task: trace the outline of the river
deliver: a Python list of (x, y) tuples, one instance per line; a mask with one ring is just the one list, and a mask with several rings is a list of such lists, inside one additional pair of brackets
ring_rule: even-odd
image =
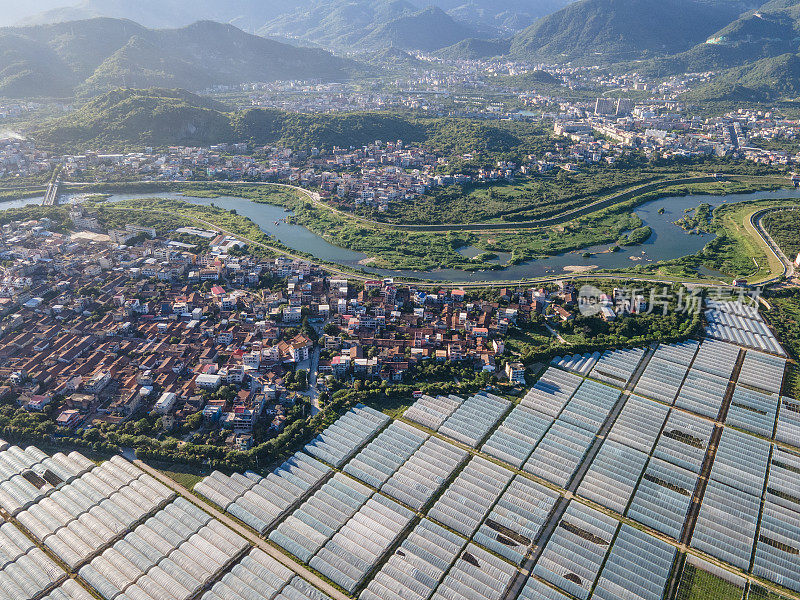
[[(517, 280), (548, 275), (563, 275), (592, 267), (600, 269), (619, 269), (656, 261), (669, 260), (696, 253), (714, 238), (713, 234), (692, 235), (672, 223), (684, 216), (684, 211), (703, 203), (718, 206), (722, 204), (765, 199), (800, 198), (800, 189), (781, 190), (719, 196), (697, 195), (664, 197), (639, 206), (635, 212), (654, 232), (643, 245), (622, 248), (619, 252), (608, 252), (612, 244), (598, 246), (509, 266), (505, 269), (474, 272), (467, 272), (456, 269), (441, 269), (433, 271), (395, 270), (378, 269), (361, 264), (367, 255), (333, 245), (303, 226), (287, 224), (282, 220), (292, 214), (277, 206), (253, 202), (240, 198), (223, 196), (211, 199), (186, 197), (179, 193), (121, 194), (113, 195), (110, 200), (117, 201), (144, 198), (171, 198), (202, 205), (212, 204), (238, 213), (251, 219), (265, 232), (292, 249), (312, 254), (320, 259), (383, 276), (392, 276), (456, 282)], [(0, 203), (1, 209), (25, 206), (42, 202), (42, 197), (17, 200)], [(473, 256), (479, 253), (478, 249), (467, 247), (459, 250), (464, 256)], [(507, 260), (508, 254), (497, 253), (502, 260)], [(582, 258), (584, 252), (590, 252), (592, 257)], [(709, 277), (717, 274), (705, 273)]]

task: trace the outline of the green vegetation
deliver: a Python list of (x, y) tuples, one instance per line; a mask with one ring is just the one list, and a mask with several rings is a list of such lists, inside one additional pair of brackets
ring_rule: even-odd
[(642, 221), (635, 213), (606, 209), (561, 225), (533, 230), (481, 234), (475, 245), (479, 248), (494, 252), (512, 252), (511, 262), (516, 263), (528, 261), (537, 258), (575, 251), (588, 247), (604, 244), (615, 244), (623, 238), (629, 244), (638, 244), (646, 240), (650, 233), (649, 227), (642, 227)]
[(209, 474), (206, 469), (202, 469), (187, 467), (182, 469), (174, 465), (168, 465), (164, 468), (158, 465), (160, 471), (172, 479), (177, 483), (185, 488), (190, 490), (206, 476)]
[(471, 270), (492, 267), (483, 263), (471, 260), (459, 254), (457, 249), (475, 242), (474, 235), (464, 232), (427, 233), (384, 228), (369, 225), (343, 217), (337, 213), (315, 207), (309, 202), (290, 204), (294, 214), (291, 221), (307, 227), (334, 245), (362, 252), (375, 259), (371, 266), (395, 269), (427, 270), (446, 267), (453, 267)]
[(122, 201), (111, 204), (102, 204), (95, 206), (100, 214), (106, 227), (118, 227), (133, 220), (138, 224), (154, 227), (161, 235), (187, 223), (187, 219), (200, 219), (219, 228), (262, 244), (274, 244), (273, 240), (248, 218), (215, 206), (203, 206), (177, 200), (161, 198)]
[[(182, 143), (207, 145), (222, 142), (247, 142), (256, 145), (276, 144), (307, 151), (315, 147), (330, 150), (334, 147), (360, 146), (375, 140), (402, 140), (407, 143), (418, 143), (449, 156), (460, 156), (465, 153), (478, 154), (479, 160), (472, 166), (486, 166), (503, 157), (519, 161), (529, 152), (543, 152), (553, 148), (550, 136), (541, 126), (529, 123), (489, 122), (479, 120), (446, 118), (420, 118), (385, 112), (346, 113), (330, 115), (292, 113), (271, 109), (251, 109), (241, 112), (229, 112), (222, 104), (179, 90), (151, 89), (144, 90), (122, 89), (107, 93), (89, 102), (68, 116), (44, 122), (30, 123), (25, 131), (40, 144), (57, 149), (94, 148), (142, 148), (146, 146), (164, 146)], [(452, 168), (459, 169), (464, 165), (456, 160)]]
[[(503, 55), (508, 53), (511, 43), (507, 40), (488, 40), (473, 38), (468, 38), (462, 40), (455, 44), (439, 50), (435, 53), (438, 57), (449, 60), (473, 60), (490, 58)], [(536, 73), (544, 73), (541, 71), (536, 71)]]
[(506, 341), (506, 347), (513, 354), (521, 357), (537, 353), (541, 353), (549, 351), (556, 352), (558, 348), (558, 342), (545, 327), (543, 321), (538, 321), (522, 324), (509, 330)]
[[(507, 337), (507, 347), (527, 364), (534, 362), (549, 361), (553, 356), (587, 352), (619, 347), (644, 345), (657, 341), (669, 343), (683, 340), (698, 334), (702, 328), (700, 312), (688, 314), (678, 309), (680, 286), (659, 286), (654, 290), (657, 295), (667, 295), (671, 297), (666, 315), (660, 306), (650, 314), (634, 315), (618, 315), (615, 320), (608, 322), (597, 316), (577, 316), (571, 321), (563, 322), (554, 316), (550, 324), (566, 343), (562, 343), (547, 331), (543, 317), (510, 330)], [(613, 288), (630, 286), (628, 281), (585, 281), (610, 294)], [(636, 291), (649, 299), (650, 288)]]
[[(267, 186), (237, 186), (233, 188), (209, 184), (204, 187), (190, 188), (192, 194), (202, 194), (207, 197), (213, 194), (238, 196), (255, 201), (286, 206), (294, 211), (292, 221), (310, 228), (332, 244), (362, 252), (374, 258), (371, 264), (379, 267), (422, 270), (451, 267), (473, 270), (499, 267), (479, 261), (470, 261), (455, 250), (473, 242), (471, 234), (454, 232), (443, 234), (409, 232), (372, 227), (348, 220), (329, 210), (317, 208), (302, 199), (294, 191)], [(265, 233), (248, 218), (213, 205), (207, 206), (172, 199), (156, 198), (134, 200), (95, 205), (105, 226), (117, 228), (131, 222), (156, 229), (162, 235), (197, 219), (272, 248), (294, 254), (304, 253), (288, 248)]]
[(751, 582), (747, 597), (747, 600), (789, 600), (789, 597), (774, 592), (762, 586)]
[[(677, 173), (653, 172), (636, 169), (595, 166), (578, 172), (558, 171), (556, 175), (533, 177), (519, 182), (447, 187), (409, 201), (393, 204), (383, 213), (367, 216), (378, 217), (387, 222), (421, 224), (447, 223), (452, 224), (485, 222), (495, 220), (509, 223), (546, 218), (618, 193), (629, 187), (675, 177)], [(678, 177), (692, 176), (682, 174)]]
[(200, 97), (182, 90), (151, 89), (147, 90), (119, 90), (110, 92), (88, 102), (75, 112), (47, 123), (34, 124), (30, 135), (49, 146), (60, 147), (69, 145), (101, 147), (118, 145), (125, 148), (149, 145), (180, 143), (208, 143), (231, 134), (230, 118), (224, 113), (225, 107), (214, 101)]
[(648, 226), (641, 226), (622, 236), (618, 241), (619, 245), (629, 246), (640, 245), (649, 239), (652, 234), (652, 228)]
[(367, 47), (379, 48), (388, 45), (410, 50), (434, 51), (457, 43), (476, 34), (474, 30), (452, 18), (440, 8), (431, 6), (418, 12), (403, 15), (387, 22), (381, 22), (359, 41), (360, 45)]
[(789, 259), (794, 260), (800, 253), (800, 211), (794, 209), (792, 210), (786, 210), (769, 212), (763, 216), (761, 222), (763, 226), (770, 235)]
[(347, 51), (370, 49), (420, 49), (431, 51), (450, 45), (476, 34), (473, 30), (449, 16), (439, 9), (430, 8), (420, 11), (411, 4), (404, 2), (351, 0), (346, 2), (332, 2), (320, 3), (311, 7), (305, 6), (285, 13), (263, 26), (258, 33), (270, 37), (281, 37), (302, 40), (308, 44)]
[(688, 212), (680, 219), (674, 223), (686, 231), (692, 233), (697, 234), (710, 233), (712, 226), (712, 208), (710, 204), (706, 203), (702, 203), (690, 212)]
[(514, 37), (511, 46), (511, 54), (518, 58), (535, 61), (545, 59), (556, 60), (561, 63), (571, 60), (586, 63), (608, 63), (649, 57), (684, 51), (704, 41), (717, 30), (736, 18), (743, 8), (733, 2), (721, 3), (704, 3), (687, 0), (619, 0), (611, 3), (606, 0), (581, 0), (541, 19)]
[[(553, 218), (571, 210), (578, 210), (596, 203), (607, 205), (628, 203), (629, 208), (647, 201), (671, 195), (739, 193), (787, 186), (787, 179), (753, 179), (747, 175), (767, 174), (771, 171), (752, 170), (749, 165), (711, 160), (688, 164), (670, 163), (663, 165), (649, 163), (637, 157), (625, 161), (619, 161), (613, 165), (594, 165), (575, 172), (560, 170), (555, 174), (525, 178), (515, 182), (445, 187), (413, 200), (392, 204), (385, 213), (363, 207), (357, 214), (388, 223), (419, 224), (460, 224), (490, 222), (513, 223)], [(715, 170), (743, 173), (726, 181), (703, 181)], [(669, 185), (668, 181), (687, 180), (691, 182)]]
[(730, 69), (714, 77), (712, 81), (684, 94), (686, 100), (701, 101), (714, 100), (756, 102), (769, 102), (781, 98), (796, 99), (800, 94), (800, 55), (787, 53), (779, 56), (764, 58), (752, 63)]
[(47, 218), (51, 220), (55, 223), (53, 230), (60, 232), (66, 232), (71, 224), (67, 208), (59, 206), (46, 206), (33, 205), (25, 207), (11, 208), (0, 211), (0, 225), (4, 225), (13, 221), (23, 221), (37, 219)]
[[(661, 192), (648, 192), (639, 197), (625, 192), (629, 200), (558, 225), (515, 231), (460, 231), (456, 228), (445, 232), (405, 230), (354, 220), (338, 212), (312, 203), (306, 197), (286, 188), (264, 185), (199, 183), (128, 189), (120, 183), (116, 191), (176, 190), (192, 196), (209, 197), (227, 195), (283, 206), (294, 211), (289, 221), (305, 226), (334, 245), (367, 254), (371, 266), (382, 268), (424, 270), (440, 268), (457, 268), (465, 270), (498, 269), (503, 266), (494, 261), (498, 252), (511, 253), (510, 263), (514, 264), (538, 258), (605, 244), (613, 251), (618, 246), (644, 243), (652, 231), (631, 210), (643, 198), (650, 199), (668, 194), (696, 192), (719, 193), (725, 190), (774, 186), (769, 180), (759, 183), (744, 179), (740, 181), (707, 183), (670, 187)], [(700, 255), (663, 263), (633, 268), (634, 272), (659, 270), (663, 275), (696, 276), (700, 266), (744, 276), (755, 274), (753, 256), (768, 270), (768, 260), (757, 242), (753, 254), (739, 251), (738, 238), (730, 238), (724, 230)], [(137, 217), (140, 223), (168, 231), (177, 227), (173, 218), (179, 212), (211, 221), (226, 229), (230, 228), (211, 218), (231, 219), (227, 211), (174, 200), (155, 200), (128, 202), (107, 207), (104, 214), (118, 215), (107, 223), (116, 227), (124, 224), (125, 214), (120, 208), (148, 208), (166, 213)], [(279, 249), (285, 248), (244, 217), (237, 217), (238, 233)], [(457, 249), (474, 244), (481, 252), (471, 260), (460, 254)], [(80, 188), (83, 192), (104, 189), (100, 186)], [(761, 206), (750, 203), (741, 206)]]
[[(440, 233), (399, 230), (351, 220), (333, 211), (316, 206), (288, 190), (266, 186), (217, 186), (206, 184), (202, 193), (209, 195), (216, 193), (244, 197), (255, 201), (285, 206), (293, 211), (292, 222), (303, 225), (335, 245), (364, 253), (373, 258), (372, 266), (396, 269), (415, 269), (458, 268), (468, 270), (500, 268), (493, 261), (497, 252), (510, 252), (512, 264), (604, 243), (612, 244), (624, 237), (628, 244), (642, 243), (651, 233), (638, 216), (624, 210), (605, 209), (565, 224), (531, 231), (472, 234), (467, 232), (451, 231)], [(466, 245), (474, 245), (483, 251), (472, 260), (456, 251)]]
[(784, 288), (770, 291), (765, 297), (772, 308), (766, 315), (784, 346), (796, 359), (800, 359), (800, 288)]
[(744, 589), (705, 570), (695, 567), (687, 562), (682, 572), (678, 590), (675, 600), (742, 600)]
[[(709, 37), (722, 42), (709, 44), (701, 43), (688, 51), (661, 61), (654, 61), (649, 65), (643, 65), (643, 72), (650, 75), (660, 75), (684, 72), (699, 72), (741, 66), (750, 63), (757, 64), (760, 59), (767, 59), (797, 52), (796, 32), (800, 22), (800, 10), (795, 2), (784, 2), (779, 0), (765, 3), (758, 11), (745, 11), (736, 19)], [(758, 66), (756, 70), (771, 70), (768, 62)], [(742, 73), (746, 77), (748, 73), (745, 68)], [(735, 84), (732, 77), (727, 80)], [(780, 72), (775, 74), (780, 78)]]

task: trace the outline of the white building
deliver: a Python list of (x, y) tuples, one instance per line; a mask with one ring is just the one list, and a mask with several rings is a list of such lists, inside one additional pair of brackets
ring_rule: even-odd
[(176, 394), (171, 392), (164, 392), (154, 405), (153, 414), (164, 415), (170, 412), (174, 406), (177, 399)]
[(223, 379), (220, 375), (212, 374), (202, 374), (197, 376), (195, 382), (197, 386), (203, 389), (211, 390), (215, 390), (219, 388)]

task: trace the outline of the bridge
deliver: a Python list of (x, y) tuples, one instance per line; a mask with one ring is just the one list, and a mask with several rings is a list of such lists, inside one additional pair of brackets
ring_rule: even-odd
[(43, 202), (43, 206), (52, 206), (57, 204), (58, 191), (60, 182), (59, 178), (55, 178), (49, 183)]

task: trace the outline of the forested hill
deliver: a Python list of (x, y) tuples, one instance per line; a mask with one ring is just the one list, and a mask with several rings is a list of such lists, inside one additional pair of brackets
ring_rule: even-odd
[(340, 80), (361, 69), (356, 63), (317, 49), (299, 48), (245, 33), (233, 26), (209, 21), (198, 22), (180, 29), (150, 30), (128, 20), (100, 18), (50, 25), (0, 29), (0, 97), (67, 97), (76, 93), (91, 95), (121, 86), (140, 87), (162, 86), (199, 90), (216, 85), (229, 85), (252, 81), (270, 81), (284, 79), (305, 79)]
[(33, 123), (24, 132), (44, 147), (74, 151), (78, 149), (126, 150), (151, 146), (160, 147), (177, 144), (207, 145), (224, 142), (246, 142), (258, 145), (281, 144), (296, 149), (360, 146), (375, 140), (403, 140), (408, 143), (422, 143), (445, 153), (504, 153), (532, 147), (541, 142), (543, 137), (532, 125), (506, 122), (489, 123), (462, 119), (431, 119), (413, 118), (391, 113), (359, 113), (318, 115), (292, 113), (269, 109), (252, 109), (236, 112), (218, 103), (181, 90), (148, 89), (144, 90), (119, 89), (93, 99), (72, 114), (43, 123)]
[(658, 55), (666, 55), (685, 51), (704, 41), (712, 34), (738, 17), (748, 4), (736, 0), (580, 0), (540, 20), (514, 37), (511, 47), (511, 54), (521, 59), (596, 62), (610, 63)]

